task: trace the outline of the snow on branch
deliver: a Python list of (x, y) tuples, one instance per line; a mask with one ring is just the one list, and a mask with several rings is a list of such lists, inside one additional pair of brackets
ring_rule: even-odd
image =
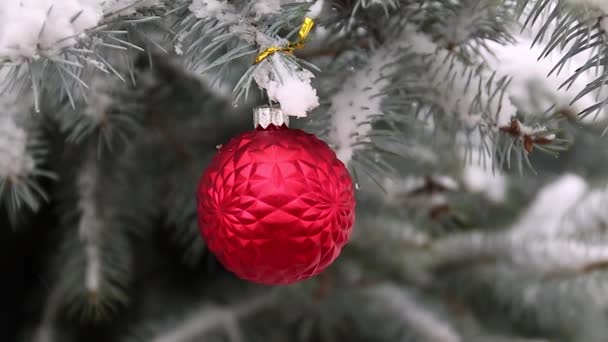
[(31, 138), (28, 133), (24, 128), (17, 126), (12, 116), (0, 113), (0, 205), (4, 206), (10, 217), (12, 222), (15, 224), (23, 206), (37, 211), (41, 199), (46, 200), (46, 194), (37, 183), (36, 176), (44, 176), (49, 177), (53, 176), (38, 169), (42, 154), (31, 148)]
[(408, 329), (411, 329), (421, 340), (437, 342), (458, 342), (462, 341), (461, 337), (449, 323), (439, 317), (429, 309), (416, 302), (402, 287), (389, 283), (385, 283), (363, 290), (367, 294), (375, 297), (385, 305), (384, 310), (394, 311), (406, 324)]
[[(471, 234), (455, 235), (434, 243), (433, 249), (441, 268), (453, 265), (474, 265), (479, 262), (484, 263), (509, 263), (522, 273), (526, 271), (547, 276), (590, 272), (608, 266), (608, 250), (604, 247), (605, 238), (597, 239), (607, 216), (596, 212), (603, 207), (597, 203), (606, 203), (605, 191), (587, 193), (588, 185), (581, 177), (573, 175), (565, 175), (542, 189), (530, 206), (509, 230), (494, 233), (476, 232)], [(590, 232), (596, 232), (594, 240), (580, 239)], [(594, 208), (586, 208), (594, 203)]]
[(367, 64), (360, 69), (355, 71), (344, 83), (341, 89), (330, 98), (331, 104), (328, 113), (331, 117), (331, 130), (328, 138), (333, 143), (338, 157), (343, 163), (348, 164), (356, 150), (362, 147), (361, 142), (369, 141), (368, 135), (372, 128), (372, 117), (382, 114), (381, 104), (386, 97), (385, 88), (391, 84), (391, 75), (399, 68), (395, 62), (400, 56), (400, 50), (406, 45), (405, 36), (401, 39), (394, 40), (398, 43), (376, 49), (369, 55)]
[(0, 6), (0, 59), (16, 62), (22, 62), (43, 57), (50, 57), (59, 55), (64, 49), (77, 45), (80, 40), (84, 39), (89, 35), (89, 31), (116, 14), (124, 15), (133, 14), (136, 8), (160, 6), (160, 0), (21, 0), (19, 1), (1, 1)]
[[(509, 93), (514, 103), (520, 111), (527, 113), (544, 112), (553, 105), (558, 110), (571, 110), (577, 113), (595, 104), (596, 97), (592, 94), (587, 94), (574, 103), (571, 103), (586, 86), (596, 77), (594, 72), (583, 73), (574, 81), (567, 80), (575, 70), (586, 63), (589, 56), (582, 54), (568, 57), (566, 51), (556, 49), (547, 54), (545, 50), (548, 42), (542, 41), (532, 46), (533, 40), (527, 32), (516, 36), (514, 44), (501, 44), (490, 42), (489, 46), (491, 53), (487, 53), (483, 56), (492, 68), (502, 73), (510, 76), (512, 80)], [(554, 65), (566, 57), (569, 61), (560, 72), (555, 72)], [(567, 81), (571, 84), (567, 87), (559, 87)], [(544, 57), (539, 60), (539, 56)]]
[(513, 225), (513, 234), (524, 235), (528, 237), (535, 236), (539, 237), (542, 236), (553, 237), (558, 236), (564, 227), (564, 216), (579, 205), (588, 190), (589, 186), (585, 180), (579, 176), (572, 174), (566, 174), (545, 186), (539, 191), (534, 200), (528, 207), (522, 215)]
[[(483, 265), (459, 272), (446, 272), (439, 276), (446, 276), (436, 281), (443, 282), (444, 288), (450, 297), (456, 296), (464, 307), (481, 309), (482, 314), (477, 316), (484, 324), (507, 318), (511, 328), (510, 333), (519, 332), (529, 335), (553, 337), (564, 336), (576, 336), (576, 340), (594, 342), (604, 341), (607, 333), (604, 314), (606, 302), (605, 275), (596, 274), (569, 278), (540, 278), (519, 273), (508, 265), (500, 264), (496, 265)], [(489, 312), (487, 307), (501, 307), (500, 312)], [(516, 339), (509, 338), (504, 341), (515, 341)], [(459, 286), (449, 286), (455, 282)], [(490, 341), (490, 339), (480, 339), (480, 341)]]
[(83, 243), (85, 251), (85, 270), (84, 288), (92, 296), (97, 296), (100, 290), (101, 262), (99, 240), (100, 231), (103, 229), (103, 223), (100, 218), (97, 208), (97, 183), (98, 179), (97, 170), (97, 164), (93, 161), (87, 161), (77, 179), (77, 186), (79, 193), (79, 198), (78, 205), (81, 215), (78, 227), (79, 240)]
[(593, 241), (597, 242), (606, 240), (604, 229), (608, 220), (608, 216), (605, 209), (608, 204), (608, 187), (592, 188), (582, 177), (572, 174), (566, 174), (541, 189), (532, 203), (518, 220), (514, 223), (512, 233), (518, 236), (537, 239), (546, 237), (564, 239), (572, 239), (585, 242)]
[[(17, 126), (13, 117), (2, 110), (0, 114), (0, 179), (7, 181), (11, 181), (23, 176), (26, 176), (34, 171), (36, 164), (34, 158), (28, 153), (27, 148), (28, 139), (27, 134), (24, 128)], [(4, 110), (8, 107), (2, 106)]]
[(98, 0), (22, 0), (20, 1), (3, 1), (0, 7), (0, 58), (12, 61), (22, 61), (40, 57), (42, 55), (57, 55), (62, 49), (75, 45), (78, 39), (87, 30), (97, 25), (103, 19), (103, 13)]
[(97, 2), (101, 1), (102, 9), (106, 18), (111, 18), (118, 15), (121, 16), (127, 16), (131, 15), (136, 14), (138, 10), (146, 9), (161, 8), (166, 7), (166, 3), (161, 0), (97, 0)]
[(418, 120), (432, 116), (437, 125), (441, 122), (456, 122), (461, 129), (469, 132), (477, 130), (483, 134), (497, 134), (500, 127), (508, 126), (517, 109), (510, 101), (507, 92), (509, 80), (486, 69), (484, 65), (467, 66), (448, 50), (441, 49), (428, 37), (411, 26), (407, 26), (397, 38), (393, 39), (385, 46), (374, 50), (367, 59), (367, 63), (344, 82), (343, 88), (332, 96), (330, 109), (331, 119), (330, 139), (334, 144), (342, 161), (349, 162), (355, 150), (364, 148), (368, 142), (374, 120), (390, 119), (392, 111), (398, 111), (400, 116)]
[(448, 50), (444, 50), (431, 41), (429, 37), (420, 33), (410, 31), (409, 37), (412, 49), (421, 54), (434, 55), (429, 64), (431, 76), (426, 81), (437, 90), (439, 108), (448, 116), (453, 115), (460, 120), (465, 127), (474, 128), (480, 125), (486, 129), (495, 130), (499, 127), (508, 125), (510, 120), (515, 114), (517, 110), (510, 100), (507, 91), (509, 80), (505, 76), (499, 75), (488, 69), (482, 64), (470, 66), (459, 60)]
[(233, 14), (235, 10), (234, 6), (227, 1), (221, 0), (193, 0), (188, 8), (195, 16), (199, 18), (210, 17), (214, 17), (219, 20), (236, 19), (236, 16)]
[(116, 52), (126, 54), (131, 50), (144, 51), (144, 48), (130, 41), (130, 34), (137, 33), (142, 41), (159, 46), (138, 27), (143, 24), (161, 18), (157, 16), (141, 14), (138, 10), (148, 9), (163, 12), (169, 9), (160, 6), (160, 1), (142, 0), (119, 1), (115, 0), (23, 0), (21, 1), (3, 1), (0, 5), (0, 61), (1, 67), (16, 71), (21, 77), (11, 79), (7, 87), (14, 89), (32, 88), (35, 112), (40, 112), (40, 103), (42, 95), (48, 92), (50, 98), (68, 99), (73, 109), (79, 100), (86, 97), (88, 77), (95, 70), (111, 74), (115, 77), (124, 81), (125, 79), (108, 60), (109, 55)]
[(52, 298), (56, 296), (61, 310), (85, 320), (101, 320), (108, 319), (126, 304), (129, 299), (125, 289), (132, 278), (132, 251), (124, 225), (117, 218), (116, 209), (105, 204), (109, 195), (103, 181), (108, 181), (106, 172), (103, 172), (103, 164), (98, 160), (94, 145), (89, 144), (85, 151), (88, 152), (73, 178), (63, 184), (66, 189), (65, 200), (74, 200), (75, 210), (66, 210), (62, 218), (62, 224), (67, 227), (63, 237), (63, 245), (54, 261), (54, 283), (49, 295)]
[(608, 14), (608, 2), (601, 0), (567, 0), (565, 1), (576, 7), (579, 7), (586, 11), (590, 12), (591, 15), (593, 11), (598, 11), (603, 14)]
[(224, 328), (231, 342), (239, 342), (244, 340), (239, 325), (239, 321), (248, 317), (274, 304), (276, 300), (274, 292), (254, 297), (240, 303), (228, 306), (204, 305), (198, 310), (192, 313), (185, 319), (179, 322), (176, 326), (164, 330), (158, 335), (146, 340), (150, 342), (185, 342), (203, 338), (214, 329), (220, 328)]
[(501, 24), (511, 22), (514, 2), (508, 1), (499, 2), (476, 0), (462, 0), (451, 2), (432, 2), (420, 10), (425, 14), (420, 17), (419, 25), (426, 27), (436, 44), (450, 50), (466, 56), (467, 59), (476, 60), (478, 55), (488, 49), (488, 42), (504, 44), (512, 40), (508, 31)]
[(537, 239), (509, 234), (492, 234), (477, 233), (460, 236), (454, 236), (438, 242), (433, 247), (437, 269), (464, 268), (482, 264), (506, 263), (514, 267), (514, 272), (529, 273), (544, 277), (580, 274), (588, 272), (608, 264), (608, 252), (604, 245), (588, 243), (565, 238), (555, 238), (545, 237)]
[(608, 5), (605, 1), (597, 0), (521, 0), (520, 5), (523, 16), (523, 26), (533, 32), (535, 36), (533, 43), (543, 45), (543, 50), (539, 58), (547, 58), (556, 50), (561, 50), (562, 56), (551, 70), (549, 74), (558, 74), (569, 69), (572, 61), (577, 61), (580, 56), (583, 65), (576, 65), (570, 76), (560, 85), (560, 89), (568, 89), (577, 83), (580, 78), (592, 78), (583, 89), (577, 89), (578, 94), (571, 101), (571, 105), (584, 98), (593, 95), (595, 104), (588, 105), (579, 113), (583, 117), (594, 113), (599, 114), (608, 105), (608, 95), (603, 86), (608, 78), (608, 71), (605, 67), (605, 60), (608, 55)]
[(67, 142), (80, 143), (93, 134), (98, 136), (98, 151), (106, 151), (114, 152), (125, 146), (141, 129), (141, 124), (138, 119), (143, 111), (143, 103), (147, 101), (141, 99), (145, 94), (146, 84), (139, 78), (136, 87), (132, 82), (125, 83), (109, 75), (98, 75), (90, 80), (90, 88), (86, 102), (81, 100), (78, 104), (80, 111), (76, 112), (70, 109), (51, 114), (61, 125), (61, 130), (68, 134)]
[[(190, 11), (200, 18), (207, 17), (214, 17), (223, 21), (236, 19), (234, 5), (225, 0), (193, 0), (189, 7)], [(257, 0), (253, 3), (252, 10), (259, 16), (270, 15), (279, 13), (282, 5), (287, 4), (296, 3), (311, 2), (312, 0), (295, 0), (290, 1), (286, 0)]]
[[(4, 91), (0, 96), (0, 205), (6, 209), (12, 222), (16, 223), (22, 208), (26, 207), (32, 210), (37, 210), (42, 200), (46, 200), (47, 196), (43, 189), (38, 184), (38, 178), (54, 178), (53, 174), (39, 168), (47, 152), (37, 134), (37, 120), (30, 119), (30, 122), (26, 122), (24, 117), (29, 111), (28, 106), (20, 102), (20, 98), (15, 91)], [(4, 83), (6, 79), (0, 79), (0, 84)], [(3, 72), (1, 77), (6, 76)]]
[(575, 238), (579, 238), (585, 241), (599, 238), (603, 239), (604, 233), (604, 229), (608, 224), (608, 212), (605, 210), (608, 205), (608, 188), (605, 188), (591, 190), (566, 212), (564, 216), (564, 221), (561, 228), (558, 233), (563, 236), (570, 236)]
[[(235, 103), (249, 94), (252, 82), (256, 82), (261, 90), (265, 90), (270, 100), (279, 103), (286, 114), (301, 117), (311, 110), (318, 106), (318, 98), (310, 83), (314, 75), (307, 68), (315, 67), (298, 59), (289, 53), (277, 52), (260, 61), (254, 61), (256, 55), (271, 47), (282, 48), (289, 45), (288, 37), (278, 36), (279, 29), (286, 28), (295, 32), (294, 23), (301, 24), (309, 5), (304, 1), (260, 1), (251, 6), (240, 7), (233, 3), (215, 0), (198, 0), (189, 5), (190, 15), (178, 20), (178, 28), (175, 47), (177, 54), (184, 54), (191, 64), (188, 68), (203, 73), (219, 67), (218, 78), (226, 74), (228, 63), (247, 58), (252, 65), (246, 70), (234, 89)], [(291, 4), (286, 7), (279, 7), (284, 4)]]

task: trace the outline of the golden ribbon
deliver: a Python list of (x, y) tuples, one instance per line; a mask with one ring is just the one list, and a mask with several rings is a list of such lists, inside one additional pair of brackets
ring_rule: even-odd
[(297, 42), (290, 42), (287, 47), (277, 47), (275, 46), (269, 47), (260, 53), (256, 58), (254, 64), (258, 64), (276, 52), (292, 53), (296, 50), (304, 47), (304, 42), (307, 37), (312, 29), (314, 25), (314, 21), (311, 17), (306, 17), (299, 31), (299, 36)]

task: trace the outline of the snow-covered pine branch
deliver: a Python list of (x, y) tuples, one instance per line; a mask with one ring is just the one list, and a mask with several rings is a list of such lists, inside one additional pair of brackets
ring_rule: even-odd
[(584, 244), (591, 243), (596, 244), (608, 241), (604, 228), (608, 219), (605, 208), (608, 203), (608, 189), (607, 185), (593, 186), (587, 182), (580, 176), (573, 174), (565, 174), (542, 188), (538, 193), (534, 201), (525, 211), (521, 217), (514, 223), (512, 233), (522, 238), (535, 239), (543, 239), (547, 238), (578, 241)]
[(362, 148), (364, 143), (369, 142), (368, 135), (372, 128), (373, 117), (383, 114), (382, 106), (383, 101), (388, 96), (385, 92), (385, 88), (391, 85), (391, 76), (397, 71), (399, 66), (396, 62), (399, 58), (402, 50), (407, 46), (407, 35), (395, 39), (395, 43), (372, 51), (367, 59), (367, 64), (358, 70), (353, 71), (352, 75), (345, 80), (341, 89), (331, 97), (331, 104), (328, 112), (331, 116), (331, 129), (329, 135), (329, 139), (333, 144), (339, 159), (346, 164), (350, 162), (356, 149)]
[[(259, 294), (241, 302), (230, 305), (218, 305), (208, 303), (201, 305), (175, 324), (149, 336), (145, 332), (127, 341), (139, 342), (185, 342), (197, 339), (203, 339), (214, 330), (221, 329), (226, 332), (226, 336), (230, 342), (240, 342), (244, 341), (240, 325), (240, 321), (248, 318), (276, 303), (276, 294), (271, 291), (269, 293)], [(158, 330), (158, 326), (152, 326), (151, 329)]]
[(593, 244), (586, 242), (577, 241), (571, 238), (557, 238), (545, 237), (541, 240), (535, 240), (531, 237), (509, 234), (487, 234), (479, 233), (452, 237), (433, 244), (434, 256), (437, 263), (437, 268), (443, 270), (453, 267), (457, 269), (471, 267), (480, 264), (504, 263), (512, 266), (515, 272), (530, 274), (534, 277), (573, 276), (586, 273), (604, 265), (608, 264), (608, 253), (603, 244)]
[[(449, 30), (432, 27), (427, 34), (412, 25), (398, 22), (401, 31), (398, 35), (386, 37), (383, 45), (372, 50), (365, 59), (366, 63), (351, 74), (330, 98), (331, 130), (328, 135), (343, 162), (349, 163), (357, 150), (386, 150), (387, 146), (378, 146), (370, 136), (383, 134), (381, 139), (395, 141), (407, 139), (398, 128), (418, 120), (426, 124), (428, 133), (456, 135), (460, 131), (466, 137), (462, 145), (475, 146), (499, 165), (510, 165), (510, 159), (514, 150), (520, 166), (536, 145), (550, 151), (563, 149), (563, 142), (556, 139), (551, 130), (544, 126), (549, 120), (548, 116), (538, 115), (525, 122), (515, 118), (517, 109), (511, 101), (509, 91), (510, 80), (508, 76), (499, 74), (490, 69), (482, 60), (465, 60), (457, 51), (468, 51), (465, 55), (489, 48), (487, 38), (503, 44), (509, 42), (511, 37), (505, 32), (493, 32), (478, 28), (486, 26), (471, 23), (495, 20), (491, 15), (499, 15), (506, 18), (508, 11), (499, 11), (496, 4), (484, 8), (474, 20), (467, 15), (474, 6), (474, 0), (466, 6), (456, 6), (462, 15), (454, 14), (453, 21), (459, 18), (462, 22), (454, 23)], [(391, 129), (374, 132), (372, 128), (376, 122), (387, 122)], [(368, 169), (379, 162), (373, 157), (374, 162), (365, 164)], [(438, 132), (438, 127), (449, 127), (449, 132)], [(453, 29), (454, 25), (461, 25), (462, 29)], [(386, 136), (395, 134), (392, 140)], [(419, 11), (433, 11), (425, 8)]]
[(164, 12), (170, 9), (158, 1), (78, 0), (26, 0), (22, 1), (7, 1), (0, 3), (0, 63), (2, 68), (24, 72), (23, 77), (11, 79), (7, 86), (17, 89), (25, 88), (25, 82), (33, 91), (33, 100), (36, 112), (40, 112), (40, 104), (43, 93), (49, 92), (52, 99), (66, 96), (74, 109), (76, 103), (82, 98), (86, 98), (90, 71), (96, 69), (106, 73), (112, 73), (117, 78), (126, 80), (107, 59), (108, 51), (126, 53), (130, 50), (143, 51), (144, 48), (133, 43), (130, 34), (137, 33), (146, 43), (158, 45), (138, 28), (141, 25), (161, 18), (157, 16), (139, 14), (144, 10)]
[(79, 193), (78, 209), (81, 215), (78, 226), (78, 237), (84, 247), (85, 257), (85, 270), (84, 287), (87, 293), (92, 297), (98, 297), (100, 290), (101, 267), (100, 238), (100, 234), (104, 225), (97, 208), (98, 204), (97, 185), (98, 180), (97, 165), (93, 160), (85, 162), (76, 182)]
[[(47, 150), (37, 132), (38, 119), (28, 117), (29, 109), (28, 103), (23, 103), (16, 91), (5, 91), (0, 94), (0, 206), (5, 209), (14, 224), (24, 208), (36, 211), (41, 203), (47, 199), (47, 195), (37, 182), (42, 178), (54, 178), (53, 174), (41, 169), (41, 164), (44, 160)], [(0, 84), (4, 85), (6, 78), (1, 78)]]
[(25, 0), (23, 1), (4, 1), (0, 7), (0, 51), (1, 58), (15, 62), (25, 62), (45, 56), (51, 57), (57, 55), (65, 48), (74, 46), (85, 33), (85, 31), (94, 27), (103, 19), (103, 12), (98, 0), (69, 0), (65, 1), (45, 0)]
[(75, 184), (69, 185), (69, 180), (63, 179), (64, 200), (73, 200), (76, 207), (72, 210), (66, 209), (61, 222), (69, 228), (63, 233), (62, 247), (54, 259), (52, 278), (54, 283), (51, 287), (48, 297), (59, 303), (59, 310), (78, 317), (99, 320), (107, 319), (128, 302), (126, 288), (132, 277), (132, 257), (126, 230), (123, 224), (117, 221), (113, 214), (118, 209), (109, 207), (105, 203), (107, 192), (102, 184), (110, 178), (103, 171), (103, 163), (98, 160), (94, 145), (88, 144), (89, 148), (85, 150), (87, 155), (83, 163), (77, 170), (74, 178)]
[[(147, 88), (144, 80), (140, 78), (131, 70), (133, 81), (125, 83), (111, 75), (103, 74), (97, 74), (91, 79), (86, 101), (81, 99), (76, 105), (82, 110), (76, 112), (69, 107), (61, 111), (49, 114), (60, 124), (61, 129), (67, 136), (67, 142), (79, 144), (83, 142), (92, 135), (97, 137), (98, 151), (106, 151), (115, 152), (127, 145), (142, 128), (140, 120), (143, 112), (148, 88)], [(126, 66), (122, 64), (117, 69), (122, 71)]]
[[(2, 195), (4, 204), (12, 207), (8, 210), (18, 210), (24, 202), (33, 209), (36, 209), (38, 200), (36, 198), (40, 195), (35, 192), (40, 189), (36, 187), (30, 189), (24, 179), (31, 179), (27, 182), (33, 182), (30, 177), (35, 170), (37, 161), (33, 157), (28, 150), (28, 133), (24, 128), (17, 125), (11, 111), (2, 111), (0, 118), (0, 181), (2, 185)], [(9, 106), (15, 106), (15, 103), (10, 103)], [(11, 107), (3, 106), (3, 110)]]
[(116, 16), (124, 16), (136, 14), (137, 9), (161, 7), (161, 0), (21, 0), (19, 1), (7, 1), (0, 3), (0, 60), (8, 61), (16, 63), (25, 63), (42, 58), (56, 58), (66, 49), (74, 47), (81, 41), (95, 35), (96, 28)]
[[(362, 340), (391, 341), (397, 336), (403, 341), (456, 342), (465, 341), (461, 327), (454, 324), (454, 316), (438, 308), (442, 306), (438, 301), (429, 301), (427, 297), (413, 289), (399, 285), (395, 282), (387, 280), (364, 284), (355, 284), (333, 283), (325, 296), (312, 302), (302, 291), (296, 296), (287, 298), (288, 302), (303, 301), (301, 311), (295, 314), (293, 320), (298, 321), (303, 341), (312, 339), (313, 336), (326, 336), (327, 340), (343, 338), (344, 322), (349, 322), (349, 329)], [(293, 306), (285, 303), (282, 308), (284, 310)], [(382, 329), (378, 329), (378, 324), (382, 325)]]
[[(270, 47), (287, 47), (288, 38), (292, 38), (299, 28), (310, 4), (306, 1), (261, 1), (254, 4), (221, 2), (216, 0), (196, 0), (189, 6), (190, 14), (178, 22), (179, 29), (176, 36), (176, 53), (185, 55), (190, 62), (189, 68), (203, 73), (219, 67), (216, 78), (226, 76), (229, 63), (247, 58), (246, 62), (252, 63), (255, 56)], [(286, 114), (301, 117), (319, 105), (316, 92), (311, 85), (312, 73), (306, 69), (315, 67), (278, 51), (257, 64), (248, 67), (234, 89), (235, 103), (249, 94), (251, 85), (255, 81), (260, 89), (265, 90), (270, 100), (278, 103)], [(277, 32), (285, 27), (292, 30), (290, 37), (280, 37)]]
[(583, 117), (593, 114), (597, 115), (603, 111), (608, 103), (608, 95), (603, 86), (608, 78), (608, 71), (604, 61), (608, 55), (608, 6), (606, 2), (595, 0), (519, 0), (520, 10), (525, 28), (529, 28), (535, 36), (533, 44), (543, 44), (543, 51), (538, 58), (547, 58), (557, 50), (561, 50), (562, 57), (551, 69), (550, 74), (558, 74), (566, 69), (573, 62), (583, 61), (581, 65), (577, 67), (559, 87), (567, 90), (578, 82), (580, 78), (592, 78), (583, 89), (576, 89), (578, 94), (572, 99), (571, 105), (590, 95), (594, 97), (595, 103), (584, 107), (580, 112)]
[(402, 288), (393, 284), (387, 283), (382, 284), (363, 290), (365, 294), (375, 297), (381, 303), (385, 305), (387, 310), (394, 311), (407, 327), (409, 329), (413, 330), (413, 334), (418, 337), (421, 341), (446, 342), (458, 342), (463, 341), (460, 335), (449, 322), (439, 317), (431, 310), (416, 302), (416, 300)]
[[(494, 232), (481, 231), (451, 236), (431, 244), (437, 284), (457, 282), (459, 286), (444, 289), (449, 296), (456, 296), (472, 307), (502, 306), (501, 317), (509, 316), (511, 323), (519, 329), (558, 336), (572, 335), (587, 341), (602, 341), (607, 332), (601, 314), (607, 304), (605, 287), (608, 256), (605, 246), (606, 239), (604, 227), (605, 215), (597, 211), (606, 200), (605, 190), (589, 190), (589, 185), (582, 178), (574, 175), (565, 175), (544, 187), (529, 207), (510, 229)], [(482, 320), (493, 320), (494, 316), (483, 316)], [(484, 297), (483, 304), (476, 299)]]
[[(440, 268), (456, 265), (466, 267), (480, 263), (493, 263), (497, 262), (510, 264), (516, 270), (523, 273), (535, 274), (540, 277), (559, 275), (572, 275), (589, 272), (608, 264), (608, 252), (604, 245), (606, 239), (601, 232), (603, 225), (606, 220), (605, 215), (596, 212), (598, 203), (606, 203), (605, 191), (597, 191), (587, 192), (588, 184), (576, 175), (565, 175), (555, 181), (547, 185), (540, 191), (532, 204), (513, 225), (510, 230), (495, 232), (477, 232), (449, 237), (432, 244), (437, 263)], [(593, 239), (581, 239), (586, 235), (592, 235)]]
[[(483, 314), (476, 317), (487, 326), (500, 321), (511, 332), (519, 332), (529, 336), (543, 336), (552, 341), (565, 336), (576, 336), (577, 340), (593, 342), (603, 342), (608, 331), (604, 316), (606, 292), (603, 284), (607, 279), (605, 274), (580, 275), (572, 278), (555, 278), (551, 279), (532, 277), (515, 271), (510, 265), (498, 264), (490, 264), (473, 265), (469, 268), (453, 271), (448, 269), (439, 274), (436, 280), (437, 286), (443, 289), (446, 295), (456, 299), (462, 306)], [(492, 307), (500, 307), (500, 310), (487, 310)], [(448, 284), (459, 284), (454, 286)]]

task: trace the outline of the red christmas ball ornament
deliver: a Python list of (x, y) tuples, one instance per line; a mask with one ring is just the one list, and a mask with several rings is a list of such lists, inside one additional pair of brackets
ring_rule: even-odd
[(220, 148), (201, 178), (198, 189), (198, 216), (200, 231), (208, 247), (225, 267), (242, 279), (269, 285), (288, 284), (315, 276), (329, 266), (337, 257), (349, 238), (354, 221), (355, 198), (353, 184), (347, 169), (337, 158), (333, 150), (318, 138), (301, 130), (287, 128), (288, 118), (278, 108), (260, 107), (255, 109), (256, 130), (244, 133), (232, 139)]

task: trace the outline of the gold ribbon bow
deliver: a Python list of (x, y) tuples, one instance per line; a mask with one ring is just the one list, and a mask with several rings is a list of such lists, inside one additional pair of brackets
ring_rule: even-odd
[(296, 50), (304, 47), (304, 42), (307, 37), (312, 29), (314, 25), (314, 21), (311, 17), (306, 17), (299, 31), (299, 36), (297, 42), (290, 42), (287, 47), (279, 47), (273, 46), (269, 47), (260, 53), (256, 58), (254, 64), (258, 64), (276, 52), (292, 53)]

